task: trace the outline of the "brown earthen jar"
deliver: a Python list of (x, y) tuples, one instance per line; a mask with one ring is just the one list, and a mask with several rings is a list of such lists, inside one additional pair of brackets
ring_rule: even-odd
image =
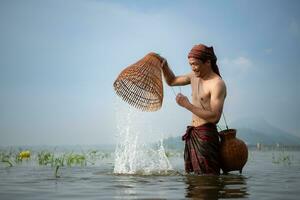
[(228, 129), (220, 132), (219, 133), (221, 139), (220, 154), (221, 169), (225, 174), (230, 171), (232, 171), (239, 170), (242, 174), (242, 170), (247, 161), (248, 157), (248, 149), (245, 143), (241, 140), (237, 138), (236, 137), (236, 129)]

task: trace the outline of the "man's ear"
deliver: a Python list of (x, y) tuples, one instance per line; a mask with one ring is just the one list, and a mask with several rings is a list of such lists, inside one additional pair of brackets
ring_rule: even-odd
[(211, 65), (211, 60), (207, 59), (209, 60), (206, 60), (205, 64), (210, 65)]

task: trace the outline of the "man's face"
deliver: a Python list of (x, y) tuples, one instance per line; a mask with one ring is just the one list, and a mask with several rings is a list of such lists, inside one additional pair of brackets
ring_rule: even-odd
[(201, 60), (193, 58), (189, 58), (188, 61), (189, 59), (189, 63), (191, 66), (192, 71), (194, 72), (196, 77), (200, 77), (201, 75), (201, 71), (203, 71), (203, 70), (205, 66), (205, 65)]

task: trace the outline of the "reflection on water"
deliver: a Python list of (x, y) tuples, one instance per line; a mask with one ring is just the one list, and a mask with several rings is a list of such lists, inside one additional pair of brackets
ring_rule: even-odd
[(185, 181), (187, 186), (186, 189), (186, 195), (185, 197), (193, 199), (207, 199), (230, 198), (242, 198), (247, 196), (248, 194), (247, 192), (246, 179), (244, 176), (238, 175), (215, 176), (203, 176), (191, 175), (187, 175)]

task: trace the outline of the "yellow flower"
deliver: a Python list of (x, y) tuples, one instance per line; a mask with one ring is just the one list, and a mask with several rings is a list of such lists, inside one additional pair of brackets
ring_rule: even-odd
[(22, 151), (19, 153), (19, 157), (22, 159), (25, 158), (29, 158), (30, 156), (30, 151)]

